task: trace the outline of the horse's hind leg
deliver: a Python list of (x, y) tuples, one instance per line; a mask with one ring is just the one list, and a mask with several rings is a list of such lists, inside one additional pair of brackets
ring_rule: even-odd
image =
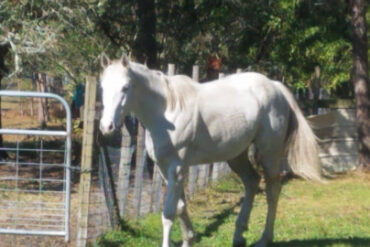
[(185, 194), (183, 190), (182, 193), (178, 203), (177, 212), (178, 218), (179, 216), (179, 221), (182, 232), (182, 238), (183, 240), (182, 247), (187, 247), (191, 246), (195, 236), (194, 232), (186, 207)]
[(257, 191), (260, 180), (260, 176), (255, 170), (249, 160), (247, 152), (245, 152), (236, 158), (232, 160), (228, 161), (230, 167), (241, 179), (244, 185), (246, 190), (245, 195), (235, 226), (235, 231), (233, 239), (233, 247), (242, 246), (246, 246), (246, 241), (242, 234), (246, 230), (248, 223), (255, 195)]
[(278, 202), (279, 195), (281, 190), (280, 163), (280, 155), (272, 155), (269, 152), (266, 156), (261, 158), (261, 164), (264, 169), (264, 174), (266, 182), (266, 194), (268, 206), (268, 210), (266, 220), (265, 228), (262, 236), (260, 240), (256, 243), (255, 247), (264, 247), (273, 241), (273, 237), (274, 233), (273, 232)]

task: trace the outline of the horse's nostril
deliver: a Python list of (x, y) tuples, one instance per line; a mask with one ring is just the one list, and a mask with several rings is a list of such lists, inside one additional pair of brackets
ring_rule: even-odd
[(115, 127), (114, 123), (112, 123), (114, 122), (110, 123), (108, 127), (108, 131), (113, 131)]
[(115, 126), (113, 122), (109, 123), (109, 124), (102, 122), (100, 122), (100, 126), (99, 126), (102, 133), (105, 134), (106, 134), (113, 131), (115, 128)]

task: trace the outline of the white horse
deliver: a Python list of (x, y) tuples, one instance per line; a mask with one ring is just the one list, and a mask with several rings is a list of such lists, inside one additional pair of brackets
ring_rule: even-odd
[[(291, 93), (279, 82), (271, 80), (259, 73), (245, 73), (235, 74), (210, 83), (199, 84), (184, 75), (167, 76), (161, 72), (149, 69), (143, 65), (132, 62), (124, 55), (118, 60), (111, 61), (105, 55), (100, 59), (104, 70), (101, 75), (101, 85), (103, 92), (103, 113), (100, 122), (100, 129), (103, 134), (109, 134), (117, 128), (121, 117), (131, 112), (142, 122), (149, 132), (146, 139), (147, 152), (158, 165), (167, 184), (164, 209), (162, 214), (163, 232), (163, 240), (162, 247), (170, 247), (170, 234), (175, 215), (179, 217), (183, 240), (182, 247), (189, 247), (194, 240), (195, 236), (186, 208), (184, 192), (184, 181), (190, 166), (227, 160), (230, 167), (241, 179), (246, 189), (244, 199), (236, 223), (236, 227), (233, 239), (233, 246), (245, 246), (246, 240), (242, 235), (247, 226), (253, 202), (261, 177), (248, 159), (248, 147), (253, 143), (256, 151), (255, 157), (265, 176), (268, 207), (265, 229), (261, 238), (255, 245), (259, 247), (264, 246), (273, 241), (273, 229), (279, 195), (281, 188), (281, 171), (284, 164), (283, 160), (287, 160), (290, 168), (294, 173), (306, 179), (321, 181), (316, 141), (313, 133), (297, 105)], [(287, 155), (288, 159), (281, 159)]]

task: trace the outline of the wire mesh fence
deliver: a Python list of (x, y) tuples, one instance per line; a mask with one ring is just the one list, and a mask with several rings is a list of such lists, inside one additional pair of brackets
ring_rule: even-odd
[(66, 153), (64, 147), (50, 148), (50, 143), (44, 138), (39, 137), (37, 141), (33, 141), (32, 146), (25, 142), (21, 142), (18, 136), (14, 147), (0, 148), (0, 150), (8, 153), (8, 160), (0, 162), (1, 172), (0, 181), (1, 185), (0, 190), (1, 195), (0, 208), (5, 209), (6, 215), (0, 217), (0, 228), (4, 231), (11, 229), (16, 232), (30, 231), (34, 233), (45, 231), (45, 234), (57, 235), (59, 234), (63, 235), (65, 231), (66, 197), (66, 174), (65, 157)]
[[(0, 91), (0, 96), (3, 104), (2, 113), (11, 113), (3, 116), (3, 125), (0, 131), (2, 141), (0, 147), (0, 229), (0, 233), (4, 234), (0, 240), (0, 246), (26, 246), (37, 245), (38, 241), (34, 238), (31, 240), (19, 235), (44, 236), (64, 236), (65, 241), (69, 241), (70, 179), (71, 141), (71, 124), (70, 113), (67, 103), (58, 95), (47, 93), (42, 94), (32, 92), (10, 91)], [(48, 129), (40, 129), (32, 118), (28, 111), (19, 112), (20, 108), (14, 107), (14, 102), (32, 102), (32, 98), (47, 98), (54, 103), (58, 102), (67, 117), (62, 123), (64, 127), (56, 129), (52, 126)], [(25, 117), (27, 113), (29, 118)]]

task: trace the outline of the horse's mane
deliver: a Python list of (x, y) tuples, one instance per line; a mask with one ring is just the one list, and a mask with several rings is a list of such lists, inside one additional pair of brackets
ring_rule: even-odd
[(182, 75), (177, 75), (175, 76), (165, 76), (166, 99), (167, 105), (170, 110), (174, 110), (177, 106), (181, 109), (184, 109), (188, 102), (189, 102), (193, 99), (197, 92), (197, 83), (190, 78), (186, 76)]
[(197, 83), (190, 78), (186, 76), (182, 75), (168, 76), (162, 72), (157, 70), (152, 70), (141, 64), (131, 62), (130, 65), (137, 73), (142, 75), (146, 75), (148, 80), (155, 80), (162, 84), (164, 88), (165, 92), (166, 107), (171, 110), (174, 110), (177, 106), (182, 110), (186, 105), (196, 94)]

